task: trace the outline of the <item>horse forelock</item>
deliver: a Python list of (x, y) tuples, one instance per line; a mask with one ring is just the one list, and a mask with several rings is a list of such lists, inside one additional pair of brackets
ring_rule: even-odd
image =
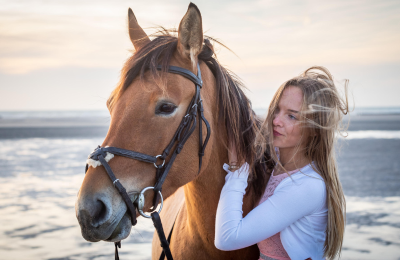
[[(211, 71), (215, 78), (217, 93), (217, 112), (218, 121), (227, 130), (228, 136), (234, 140), (237, 148), (238, 158), (240, 160), (246, 161), (253, 166), (250, 179), (249, 188), (254, 191), (254, 203), (261, 197), (269, 178), (265, 173), (265, 168), (264, 163), (256, 160), (254, 142), (258, 129), (259, 123), (251, 107), (251, 103), (243, 91), (246, 87), (239, 78), (232, 72), (220, 65), (215, 55), (210, 39), (220, 44), (219, 42), (206, 35), (202, 50), (198, 57), (199, 62), (204, 62)], [(162, 27), (157, 33), (152, 35), (153, 40), (134, 53), (125, 63), (121, 71), (121, 75), (120, 80), (117, 86), (112, 92), (106, 104), (111, 111), (114, 105), (125, 91), (138, 76), (142, 83), (146, 72), (150, 72), (147, 75), (151, 77), (164, 92), (166, 84), (166, 72), (177, 47), (178, 39), (174, 34), (177, 30), (167, 30)], [(158, 64), (162, 66), (161, 74), (157, 69)], [(227, 147), (227, 140), (225, 140), (225, 146)]]

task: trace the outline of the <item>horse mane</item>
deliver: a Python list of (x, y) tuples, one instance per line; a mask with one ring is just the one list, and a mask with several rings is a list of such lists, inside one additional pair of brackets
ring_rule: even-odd
[[(249, 183), (247, 190), (254, 191), (253, 204), (257, 203), (263, 194), (274, 165), (268, 154), (264, 154), (264, 158), (256, 159), (256, 151), (260, 148), (255, 146), (255, 139), (261, 125), (261, 121), (257, 117), (251, 107), (251, 103), (243, 91), (246, 88), (239, 78), (232, 72), (220, 65), (215, 54), (210, 40), (225, 46), (210, 37), (204, 36), (205, 38), (202, 50), (198, 56), (199, 62), (204, 62), (212, 72), (216, 80), (218, 116), (217, 124), (224, 124), (223, 126), (227, 131), (228, 137), (235, 142), (239, 162), (244, 161), (248, 162), (251, 168)], [(142, 81), (144, 78), (145, 72), (150, 71), (149, 76), (161, 84), (157, 84), (162, 88), (165, 78), (161, 77), (164, 73), (168, 71), (168, 66), (178, 44), (178, 38), (171, 33), (176, 33), (176, 30), (167, 30), (161, 27), (160, 31), (150, 36), (153, 38), (151, 42), (144, 46), (132, 55), (126, 62), (121, 72), (121, 78), (117, 86), (111, 94), (107, 102), (107, 106), (111, 111), (116, 101), (131, 84), (135, 78), (139, 76)], [(161, 73), (156, 69), (159, 64), (163, 67)], [(225, 141), (224, 146), (229, 146)]]

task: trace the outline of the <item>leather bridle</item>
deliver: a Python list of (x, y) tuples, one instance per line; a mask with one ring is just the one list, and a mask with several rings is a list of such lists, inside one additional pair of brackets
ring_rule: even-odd
[[(169, 144), (160, 155), (154, 156), (115, 147), (98, 147), (90, 154), (88, 158), (100, 162), (104, 167), (115, 188), (116, 188), (126, 204), (131, 220), (133, 226), (137, 224), (136, 215), (136, 207), (142, 216), (152, 219), (160, 239), (163, 250), (163, 254), (161, 257), (165, 254), (168, 260), (173, 260), (169, 247), (169, 244), (165, 237), (159, 214), (162, 208), (163, 200), (161, 192), (163, 184), (177, 156), (181, 151), (186, 142), (195, 129), (198, 121), (199, 127), (199, 172), (200, 172), (202, 161), (202, 157), (210, 136), (210, 127), (208, 122), (204, 116), (204, 112), (200, 91), (203, 84), (201, 76), (200, 66), (197, 64), (198, 76), (186, 69), (174, 66), (168, 66), (167, 72), (180, 75), (192, 81), (195, 85), (196, 91), (178, 128)], [(116, 177), (113, 172), (106, 159), (108, 154), (121, 156), (149, 163), (153, 163), (156, 169), (156, 184), (152, 187), (147, 187), (142, 190), (136, 200), (132, 202), (127, 194), (126, 190)], [(144, 202), (144, 192), (150, 189), (154, 190), (153, 212), (149, 216), (143, 212)], [(115, 259), (119, 259), (118, 250), (121, 246), (121, 240), (115, 243)], [(207, 132), (205, 139), (203, 143), (202, 130), (202, 122), (206, 124)], [(160, 199), (161, 199), (161, 205), (159, 211), (155, 211)], [(160, 64), (156, 69), (162, 71), (162, 67)], [(90, 165), (86, 164), (85, 173)], [(157, 160), (162, 160), (162, 163), (157, 164)], [(166, 160), (170, 154), (168, 162)], [(199, 116), (199, 121), (196, 117)]]

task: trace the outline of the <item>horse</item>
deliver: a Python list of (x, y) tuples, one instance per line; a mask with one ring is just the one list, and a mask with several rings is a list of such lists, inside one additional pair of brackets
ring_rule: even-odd
[[(134, 54), (126, 61), (121, 72), (121, 78), (117, 86), (112, 92), (107, 102), (111, 120), (108, 132), (101, 147), (111, 146), (153, 155), (160, 154), (170, 141), (183, 118), (194, 94), (193, 82), (181, 75), (168, 73), (167, 66), (176, 66), (191, 71), (196, 75), (201, 72), (202, 82), (202, 101), (204, 108), (204, 116), (211, 126), (211, 134), (204, 152), (201, 169), (199, 165), (199, 147), (202, 137), (206, 135), (206, 129), (196, 125), (196, 129), (186, 142), (171, 168), (162, 188), (162, 194), (165, 200), (161, 214), (161, 219), (167, 234), (172, 230), (170, 237), (170, 248), (175, 259), (258, 259), (259, 251), (256, 245), (234, 251), (221, 251), (214, 246), (215, 220), (219, 196), (225, 181), (226, 174), (222, 168), (223, 163), (228, 162), (227, 138), (234, 141), (240, 159), (250, 162), (253, 170), (250, 175), (248, 188), (243, 201), (243, 214), (245, 215), (254, 207), (264, 191), (269, 176), (264, 163), (254, 159), (254, 143), (259, 123), (243, 90), (244, 86), (235, 75), (220, 65), (216, 58), (211, 42), (212, 38), (203, 35), (201, 14), (197, 6), (191, 3), (181, 21), (177, 31), (160, 30), (158, 34), (149, 37), (139, 25), (135, 16), (130, 7), (128, 11), (129, 35), (135, 49)], [(83, 238), (92, 242), (103, 241), (116, 242), (130, 236), (132, 216), (128, 213), (127, 206), (108, 176), (104, 167), (88, 167), (87, 171), (79, 192), (75, 207)], [(154, 185), (156, 178), (156, 171), (151, 164), (136, 160), (131, 160), (121, 156), (116, 156), (109, 163), (119, 181), (126, 189), (130, 199), (134, 202), (143, 188)], [(158, 259), (162, 251), (158, 237), (154, 234), (152, 246), (152, 259)], [(146, 191), (143, 211), (147, 212), (152, 210), (155, 193)], [(136, 218), (141, 214), (136, 211)], [(159, 65), (163, 68), (160, 72)]]

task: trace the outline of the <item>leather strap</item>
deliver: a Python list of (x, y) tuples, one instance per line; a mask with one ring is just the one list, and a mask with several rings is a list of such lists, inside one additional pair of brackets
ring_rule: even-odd
[[(168, 236), (168, 240), (167, 238), (168, 243), (170, 243), (174, 227), (174, 226), (176, 222), (176, 220), (179, 214), (183, 204), (182, 204), (180, 208), (179, 209), (178, 213), (176, 214), (174, 222)], [(164, 260), (165, 256), (165, 252), (163, 250), (160, 256), (159, 260)]]
[[(169, 235), (167, 239), (168, 243), (170, 244), (171, 239), (173, 230), (174, 228), (174, 226), (176, 219), (175, 219), (174, 223), (169, 234)], [(165, 256), (165, 254), (164, 250), (163, 250), (160, 256), (159, 260), (164, 260)]]
[[(189, 71), (175, 66), (170, 66), (168, 72), (175, 73), (184, 76), (183, 74), (187, 75), (187, 78), (191, 79), (195, 84), (196, 89), (195, 94), (188, 106), (186, 116), (182, 120), (180, 125), (174, 135), (171, 141), (162, 154), (162, 159), (166, 158), (169, 154), (173, 146), (176, 144), (175, 148), (168, 162), (163, 169), (157, 171), (157, 180), (154, 186), (154, 195), (153, 208), (155, 209), (159, 201), (158, 191), (161, 191), (162, 186), (176, 157), (183, 148), (184, 145), (195, 129), (197, 124), (197, 112), (200, 111), (199, 122), (199, 128), (200, 132), (199, 135), (200, 139), (199, 158), (199, 172), (200, 172), (203, 154), (210, 135), (210, 129), (208, 121), (204, 118), (203, 111), (204, 111), (201, 100), (200, 93), (202, 83), (201, 78), (201, 71), (198, 63), (198, 77)], [(202, 138), (202, 121), (206, 123), (207, 131), (207, 135), (204, 145)], [(157, 69), (161, 70), (163, 66), (158, 66)]]
[(171, 252), (169, 247), (169, 243), (165, 237), (160, 217), (158, 213), (159, 212), (155, 212), (151, 213), (152, 220), (159, 237), (161, 244), (162, 249), (163, 247), (163, 252), (164, 252), (168, 260), (173, 260)]
[(106, 156), (106, 152), (108, 152), (112, 154), (121, 156), (126, 157), (137, 160), (150, 163), (156, 163), (157, 159), (155, 156), (148, 155), (141, 153), (129, 150), (119, 148), (115, 147), (102, 147), (98, 146), (89, 156), (89, 158), (96, 160), (97, 160), (97, 158), (100, 154), (104, 157)]
[(115, 260), (119, 260), (118, 248), (121, 248), (121, 241), (117, 241), (119, 242), (114, 242), (115, 248)]
[[(195, 108), (192, 113), (188, 116), (186, 116), (186, 121), (184, 121), (183, 127), (177, 130), (179, 130), (179, 131), (177, 135), (177, 139), (178, 140), (174, 140), (174, 144), (177, 141), (177, 145), (176, 145), (173, 153), (170, 158), (168, 162), (164, 167), (161, 175), (154, 186), (154, 191), (156, 195), (160, 190), (175, 160), (177, 155), (181, 152), (181, 150), (188, 139), (195, 129), (197, 121), (197, 108)], [(154, 204), (153, 207), (155, 208), (157, 204)]]
[(126, 205), (131, 217), (131, 221), (133, 226), (137, 224), (136, 215), (136, 209), (134, 205), (130, 199), (127, 193), (125, 188), (123, 186), (115, 176), (111, 169), (111, 168), (104, 158), (103, 155), (99, 155), (97, 159), (101, 162), (105, 169), (109, 177), (113, 183), (113, 184), (123, 199)]
[[(200, 98), (199, 104), (200, 118), (199, 129), (200, 127), (199, 140), (200, 145), (199, 152), (199, 171), (200, 173), (202, 162), (202, 157), (204, 156), (204, 152), (206, 147), (209, 140), (211, 131), (210, 132), (210, 127), (209, 123), (204, 116), (204, 110), (202, 101)], [(201, 120), (205, 123), (207, 131), (206, 138), (203, 144), (202, 131), (202, 124)]]
[[(199, 64), (197, 65), (198, 69), (198, 76), (197, 76), (189, 70), (174, 66), (170, 66), (166, 67), (169, 69), (166, 72), (177, 74), (178, 74), (192, 81), (194, 84), (200, 86), (201, 88), (203, 83), (201, 79), (201, 74), (199, 66)], [(163, 66), (162, 65), (158, 65), (156, 69), (161, 71), (163, 70)]]

